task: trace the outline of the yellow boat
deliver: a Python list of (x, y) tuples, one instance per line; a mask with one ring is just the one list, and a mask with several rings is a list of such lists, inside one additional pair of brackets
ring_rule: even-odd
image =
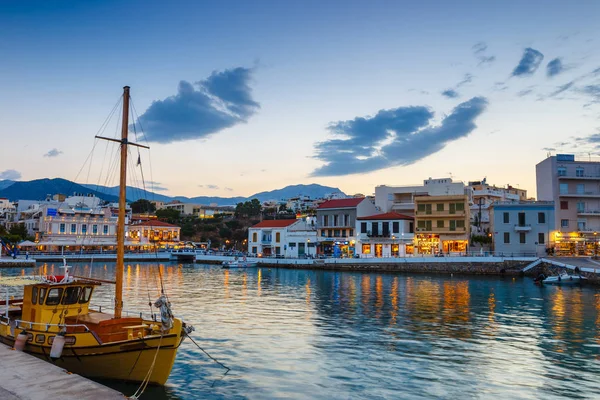
[[(179, 347), (185, 337), (193, 328), (172, 315), (169, 302), (164, 294), (154, 303), (159, 317), (144, 318), (141, 313), (123, 315), (122, 293), (124, 262), (124, 239), (126, 166), (128, 145), (139, 145), (128, 142), (129, 87), (125, 87), (123, 97), (123, 124), (121, 140), (101, 138), (119, 142), (121, 146), (121, 165), (119, 207), (117, 234), (117, 262), (115, 282), (111, 282), (72, 276), (66, 264), (64, 275), (32, 277), (28, 279), (21, 277), (0, 279), (0, 285), (23, 286), (23, 297), (19, 299), (6, 299), (0, 302), (0, 341), (62, 367), (71, 372), (93, 378), (111, 379), (161, 385), (165, 384), (170, 374)], [(115, 305), (113, 314), (90, 308), (90, 301), (96, 287), (104, 283), (115, 283)]]

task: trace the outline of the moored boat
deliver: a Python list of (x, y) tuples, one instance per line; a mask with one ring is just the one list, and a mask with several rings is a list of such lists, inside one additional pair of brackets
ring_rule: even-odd
[(588, 279), (580, 275), (571, 275), (565, 272), (554, 276), (547, 277), (540, 282), (544, 284), (565, 285), (571, 285), (580, 284), (586, 281)]
[(228, 269), (229, 268), (249, 268), (256, 267), (258, 263), (254, 262), (248, 262), (245, 256), (244, 256), (242, 260), (240, 260), (236, 257), (234, 260), (230, 261), (224, 261), (222, 264), (222, 268)]

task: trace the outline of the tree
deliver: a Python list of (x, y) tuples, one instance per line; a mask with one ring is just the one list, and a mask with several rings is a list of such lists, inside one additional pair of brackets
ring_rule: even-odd
[(133, 213), (152, 213), (156, 211), (156, 205), (151, 202), (145, 199), (140, 199), (131, 203), (130, 204)]
[(24, 240), (28, 238), (28, 233), (27, 229), (23, 223), (12, 225), (8, 233), (13, 236), (17, 237), (21, 240)]
[(193, 237), (196, 232), (195, 231), (193, 224), (189, 222), (186, 222), (182, 227), (180, 232), (182, 237), (189, 238)]
[(158, 218), (167, 220), (167, 222), (172, 223), (174, 224), (179, 222), (180, 218), (180, 211), (173, 209), (167, 208), (169, 209), (164, 209), (158, 210), (156, 211), (156, 215)]

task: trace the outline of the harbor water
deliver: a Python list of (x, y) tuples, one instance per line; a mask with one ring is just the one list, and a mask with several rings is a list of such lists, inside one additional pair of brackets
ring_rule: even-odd
[[(148, 303), (158, 297), (161, 278), (175, 313), (197, 328), (192, 336), (201, 347), (232, 370), (228, 373), (188, 340), (183, 343), (166, 388), (148, 388), (142, 399), (336, 399), (510, 398), (531, 399), (600, 398), (600, 290), (596, 287), (537, 287), (529, 278), (363, 273), (258, 268), (226, 270), (214, 265), (188, 265), (148, 263), (128, 263), (125, 268), (125, 308), (150, 312)], [(73, 263), (74, 275), (114, 279), (114, 263)], [(112, 305), (112, 285), (104, 284), (97, 291), (91, 303)], [(103, 382), (131, 396), (138, 385)], [(48, 274), (59, 273), (58, 264), (48, 264), (36, 269)], [(30, 274), (32, 270), (14, 269), (1, 270), (2, 275)]]

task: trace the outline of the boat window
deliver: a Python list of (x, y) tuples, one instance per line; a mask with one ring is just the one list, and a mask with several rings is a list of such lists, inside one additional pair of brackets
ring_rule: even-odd
[(37, 334), (35, 339), (36, 343), (40, 343), (41, 344), (45, 343), (45, 335), (39, 334)]
[(62, 299), (62, 304), (65, 305), (70, 305), (75, 304), (78, 302), (81, 289), (81, 287), (77, 286), (70, 286), (72, 287), (67, 287), (65, 290), (65, 294)]
[(33, 287), (32, 290), (32, 303), (34, 306), (37, 302), (38, 294), (38, 287)]
[(39, 289), (39, 303), (40, 305), (44, 304), (44, 301), (46, 296), (47, 288), (43, 287)]
[(79, 303), (81, 304), (89, 302), (92, 292), (93, 288), (89, 286), (85, 287), (84, 286), (82, 294), (80, 297)]
[(63, 290), (62, 288), (53, 288), (49, 290), (47, 299), (46, 300), (46, 305), (58, 305), (62, 296)]

